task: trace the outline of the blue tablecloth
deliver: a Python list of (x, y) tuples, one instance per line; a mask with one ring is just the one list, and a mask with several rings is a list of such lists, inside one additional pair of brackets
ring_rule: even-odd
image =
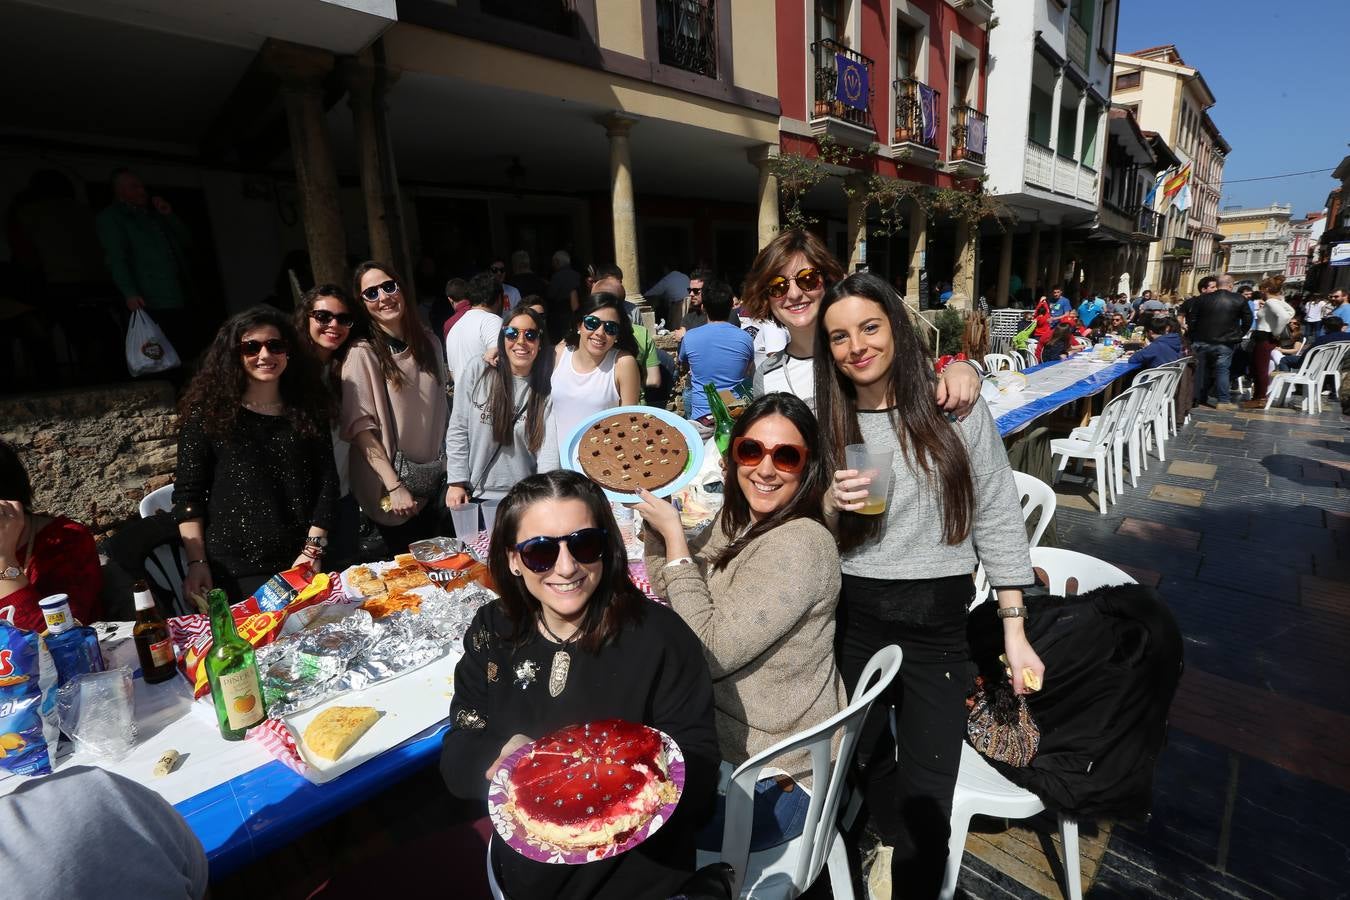
[[(1116, 380), (1139, 368), (1139, 364), (1130, 359), (1125, 359), (1104, 367), (1069, 386), (997, 417), (996, 422), (1000, 435), (1005, 437), (1023, 430), (1034, 420), (1077, 400), (1094, 395), (1102, 391)], [(1028, 375), (1058, 365), (1064, 361), (1053, 361), (1026, 368), (1021, 374)]]

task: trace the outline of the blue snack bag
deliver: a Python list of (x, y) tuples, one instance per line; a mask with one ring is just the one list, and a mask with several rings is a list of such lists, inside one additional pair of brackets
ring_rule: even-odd
[(22, 630), (5, 619), (0, 619), (0, 770), (20, 775), (35, 776), (50, 774), (59, 732), (56, 715), (57, 669), (39, 633)]

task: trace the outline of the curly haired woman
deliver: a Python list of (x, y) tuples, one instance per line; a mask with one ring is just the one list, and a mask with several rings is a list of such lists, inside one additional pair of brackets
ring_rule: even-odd
[(236, 601), (248, 596), (271, 575), (296, 565), (321, 563), (337, 497), (337, 478), (329, 429), (334, 405), (331, 394), (323, 385), (316, 360), (298, 351), (299, 337), (289, 317), (275, 309), (259, 306), (233, 316), (218, 332), (180, 403), (181, 424), (173, 510), (190, 563), (183, 590), (194, 595), (219, 585)]

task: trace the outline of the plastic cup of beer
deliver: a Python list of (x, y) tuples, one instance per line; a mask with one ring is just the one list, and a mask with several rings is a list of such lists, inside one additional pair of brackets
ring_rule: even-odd
[(477, 539), (479, 532), (479, 502), (469, 502), (463, 505), (450, 508), (451, 517), (456, 537), (463, 541), (471, 542)]
[(865, 443), (846, 446), (845, 461), (847, 469), (856, 470), (859, 475), (870, 478), (867, 497), (863, 502), (862, 508), (854, 511), (864, 515), (879, 515), (885, 513), (889, 488), (892, 474), (894, 450), (880, 450), (870, 449)]

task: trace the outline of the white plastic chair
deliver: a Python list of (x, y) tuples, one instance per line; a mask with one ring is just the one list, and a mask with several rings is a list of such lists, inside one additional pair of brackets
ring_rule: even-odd
[(1321, 391), (1325, 377), (1333, 367), (1338, 370), (1341, 357), (1350, 348), (1337, 344), (1325, 344), (1307, 351), (1296, 373), (1277, 373), (1272, 377), (1265, 408), (1269, 409), (1278, 402), (1282, 404), (1289, 399), (1293, 390), (1300, 389), (1303, 393), (1301, 407), (1303, 412), (1311, 414), (1321, 413)]
[[(1013, 475), (1017, 489), (1024, 522), (1029, 522), (1033, 514), (1040, 512), (1028, 540), (1029, 546), (1036, 547), (1053, 519), (1057, 505), (1057, 498), (1052, 487), (1034, 476), (1014, 470)], [(982, 562), (977, 568), (975, 575), (975, 594), (977, 603), (991, 596), (991, 589)]]
[[(903, 653), (898, 645), (890, 645), (879, 650), (868, 663), (856, 687), (850, 705), (826, 721), (764, 750), (736, 768), (727, 787), (725, 823), (721, 853), (699, 851), (697, 861), (698, 868), (722, 860), (735, 869), (732, 896), (763, 898), (794, 898), (807, 890), (828, 864), (831, 890), (835, 900), (852, 900), (854, 893), (844, 840), (836, 825), (846, 775), (855, 751), (858, 734), (874, 700), (891, 685), (900, 668)], [(813, 789), (802, 834), (782, 845), (751, 854), (750, 850), (755, 784), (770, 761), (800, 749), (810, 750)], [(843, 735), (836, 758), (831, 762), (831, 746), (835, 735), (842, 730)]]
[(1146, 386), (1150, 392), (1140, 411), (1139, 419), (1143, 448), (1142, 464), (1145, 470), (1148, 466), (1148, 453), (1156, 442), (1159, 460), (1165, 461), (1165, 443), (1173, 432), (1171, 423), (1175, 416), (1175, 393), (1181, 377), (1181, 368), (1160, 368), (1140, 373), (1135, 382), (1135, 387)]
[(1328, 367), (1323, 373), (1323, 380), (1319, 384), (1320, 390), (1325, 388), (1325, 380), (1328, 376), (1333, 379), (1333, 385), (1331, 393), (1333, 399), (1339, 397), (1341, 384), (1341, 370), (1345, 357), (1350, 351), (1350, 342), (1340, 342), (1330, 345), (1337, 348), (1338, 353), (1334, 359), (1330, 361)]
[[(181, 542), (177, 542), (173, 549), (166, 545), (157, 546), (146, 560), (146, 570), (148, 577), (159, 587), (173, 594), (176, 614), (194, 612), (196, 608), (184, 597), (182, 586), (187, 570), (187, 557)], [(155, 490), (146, 495), (139, 504), (139, 513), (142, 518), (150, 518), (157, 514), (172, 512), (174, 485), (171, 483)]]
[[(962, 748), (962, 756), (953, 801), (947, 862), (940, 897), (949, 900), (954, 897), (971, 818), (976, 814), (1013, 819), (1024, 819), (1042, 812), (1046, 806), (1038, 796), (1008, 781), (967, 742)], [(1050, 593), (1060, 595), (1082, 593), (1102, 586), (1135, 583), (1131, 577), (1116, 567), (1081, 553), (1057, 548), (1032, 547), (1031, 554), (1033, 566), (1048, 584)], [(1077, 819), (1060, 813), (1058, 819), (1064, 857), (1065, 891), (1070, 900), (1082, 900)]]
[[(1112, 473), (1116, 495), (1123, 493), (1123, 472), (1125, 451), (1128, 447), (1131, 472), (1131, 487), (1137, 487), (1137, 479), (1141, 464), (1141, 413), (1154, 389), (1137, 384), (1111, 400), (1109, 404), (1124, 404), (1124, 409), (1116, 421), (1116, 426), (1111, 438), (1112, 456)], [(1096, 416), (1087, 425), (1074, 429), (1069, 437), (1089, 441), (1100, 417)]]
[(990, 373), (1001, 371), (1017, 371), (1017, 367), (1011, 355), (1004, 353), (989, 353), (984, 356), (983, 361), (985, 369)]
[(1176, 373), (1177, 384), (1173, 389), (1173, 401), (1167, 407), (1169, 433), (1174, 437), (1178, 432), (1178, 426), (1176, 410), (1177, 405), (1175, 401), (1176, 391), (1179, 387), (1182, 378), (1188, 366), (1192, 365), (1192, 357), (1182, 357), (1172, 362), (1157, 367), (1157, 369), (1165, 371), (1172, 371)]
[(1070, 459), (1091, 459), (1095, 466), (1101, 516), (1105, 515), (1108, 500), (1114, 501), (1113, 487), (1114, 481), (1111, 466), (1113, 456), (1112, 441), (1118, 419), (1125, 411), (1124, 405), (1117, 403), (1107, 403), (1101, 416), (1097, 417), (1097, 424), (1087, 439), (1071, 437), (1051, 440), (1050, 445), (1052, 460), (1058, 456), (1057, 472), (1064, 472)]

